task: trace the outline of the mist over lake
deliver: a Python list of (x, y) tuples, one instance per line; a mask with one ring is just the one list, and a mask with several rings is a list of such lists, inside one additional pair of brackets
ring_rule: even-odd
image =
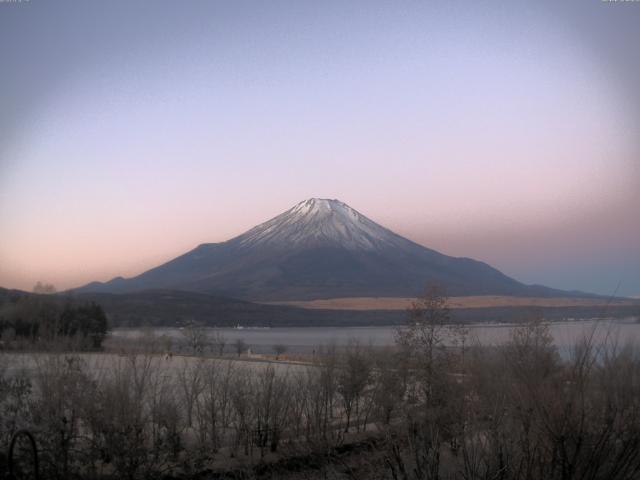
[[(375, 326), (373, 327), (292, 327), (270, 328), (206, 328), (209, 333), (220, 332), (231, 343), (239, 339), (244, 340), (255, 353), (271, 353), (273, 345), (280, 344), (286, 345), (289, 351), (309, 353), (320, 346), (335, 345), (339, 347), (355, 341), (363, 345), (382, 347), (394, 345), (397, 326)], [(621, 319), (581, 320), (549, 323), (549, 327), (556, 346), (561, 350), (565, 350), (588, 336), (593, 335), (594, 343), (617, 342), (622, 346), (628, 343), (636, 345), (640, 342), (640, 322), (635, 318)], [(476, 341), (485, 346), (501, 345), (508, 341), (515, 325), (507, 324), (478, 324), (469, 326), (469, 343)], [(179, 340), (183, 338), (183, 330), (179, 328), (116, 328), (110, 333), (113, 338), (143, 338), (151, 333), (159, 337), (165, 335), (173, 339)], [(449, 336), (445, 342), (449, 346), (454, 345), (454, 340)]]

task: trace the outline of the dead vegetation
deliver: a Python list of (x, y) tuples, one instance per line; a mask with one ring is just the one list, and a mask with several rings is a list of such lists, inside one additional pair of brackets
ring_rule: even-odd
[[(534, 320), (515, 329), (508, 343), (499, 347), (477, 346), (463, 327), (452, 328), (458, 341), (455, 348), (443, 346), (443, 335), (451, 335), (447, 298), (435, 288), (413, 305), (406, 326), (398, 330), (397, 347), (382, 350), (351, 343), (343, 350), (328, 347), (317, 350), (314, 365), (296, 368), (265, 364), (258, 370), (241, 361), (213, 361), (203, 358), (165, 358), (152, 352), (123, 355), (107, 368), (93, 368), (82, 354), (35, 354), (29, 371), (10, 365), (11, 355), (0, 356), (0, 473), (7, 469), (5, 452), (14, 433), (23, 428), (34, 433), (39, 447), (41, 478), (61, 479), (80, 478), (313, 478), (509, 480), (632, 479), (640, 475), (640, 354), (635, 348), (608, 343), (596, 345), (589, 336), (568, 352), (557, 352), (546, 325)], [(184, 334), (197, 353), (201, 335), (195, 330)]]
[[(460, 296), (448, 298), (449, 307), (454, 309), (461, 308), (523, 307), (570, 307), (574, 306), (587, 307), (620, 306), (631, 306), (640, 304), (636, 299), (581, 298), (557, 297), (525, 297), (490, 295), (481, 296)], [(336, 298), (313, 300), (270, 302), (269, 304), (295, 306), (310, 309), (333, 310), (404, 310), (410, 307), (415, 300), (414, 298), (384, 297), (348, 297), (346, 298)]]

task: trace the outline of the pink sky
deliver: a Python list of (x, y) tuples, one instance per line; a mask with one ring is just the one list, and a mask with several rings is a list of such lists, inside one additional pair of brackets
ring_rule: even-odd
[[(12, 31), (21, 25), (38, 35), (1, 60), (15, 67), (6, 79), (4, 124), (11, 136), (0, 140), (0, 286), (29, 289), (39, 280), (54, 283), (59, 290), (115, 276), (132, 276), (205, 242), (224, 241), (310, 197), (338, 198), (386, 227), (443, 253), (483, 260), (523, 282), (609, 293), (622, 281), (621, 294), (640, 294), (640, 261), (638, 104), (627, 83), (629, 74), (614, 67), (615, 56), (629, 69), (629, 57), (605, 54), (581, 35), (578, 23), (612, 40), (628, 31), (624, 11), (574, 11), (571, 20), (545, 1), (536, 7), (501, 7), (493, 13), (471, 8), (384, 4), (344, 6), (330, 1), (320, 9), (312, 3), (284, 4), (280, 13), (253, 4), (249, 14), (230, 5), (172, 12), (170, 5), (149, 14), (116, 2), (99, 17), (76, 6), (71, 16), (39, 6), (8, 10)], [(26, 58), (40, 60), (27, 77)], [(44, 21), (49, 15), (59, 16), (60, 24)], [(34, 93), (11, 103), (31, 87)], [(109, 25), (122, 27), (117, 39)], [(165, 30), (167, 18), (172, 18), (170, 36)], [(127, 20), (116, 13), (126, 7)], [(12, 79), (21, 87), (11, 93)], [(51, 79), (46, 88), (37, 78)]]

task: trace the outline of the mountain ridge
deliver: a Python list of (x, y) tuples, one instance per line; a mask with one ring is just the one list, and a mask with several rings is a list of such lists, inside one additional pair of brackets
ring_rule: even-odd
[(366, 296), (417, 296), (429, 282), (440, 284), (452, 295), (488, 295), (553, 296), (568, 295), (565, 291), (534, 285), (524, 285), (483, 262), (465, 257), (451, 257), (411, 241), (374, 222), (364, 215), (337, 199), (312, 198), (300, 202), (284, 212), (225, 242), (202, 244), (188, 252), (132, 278), (117, 277), (106, 283), (93, 282), (75, 290), (82, 292), (124, 293), (149, 289), (172, 289), (224, 295), (254, 301), (291, 300), (306, 300), (324, 298)]

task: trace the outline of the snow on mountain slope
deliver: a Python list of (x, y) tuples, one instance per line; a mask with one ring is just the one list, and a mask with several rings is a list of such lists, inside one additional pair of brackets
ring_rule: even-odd
[(312, 198), (301, 202), (282, 214), (254, 228), (232, 240), (245, 247), (256, 247), (262, 245), (268, 245), (272, 247), (293, 248), (300, 246), (338, 246), (351, 250), (377, 250), (396, 247), (407, 241), (377, 224), (339, 200)]

